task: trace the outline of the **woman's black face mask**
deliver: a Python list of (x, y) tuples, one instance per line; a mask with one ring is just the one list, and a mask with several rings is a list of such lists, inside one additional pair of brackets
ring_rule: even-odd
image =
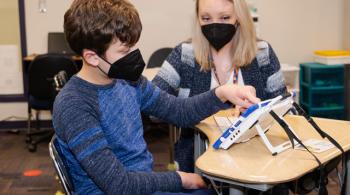
[(230, 24), (224, 23), (211, 23), (213, 24), (209, 24), (201, 26), (201, 29), (203, 34), (211, 45), (218, 51), (226, 45), (227, 43), (231, 41), (237, 30), (237, 25)]
[(107, 74), (109, 78), (121, 79), (129, 81), (137, 81), (140, 77), (144, 69), (145, 65), (143, 58), (139, 49), (136, 49), (125, 56), (119, 59), (115, 62), (112, 64), (108, 62), (108, 61), (101, 57), (101, 59), (102, 59), (109, 64), (110, 64), (110, 68)]

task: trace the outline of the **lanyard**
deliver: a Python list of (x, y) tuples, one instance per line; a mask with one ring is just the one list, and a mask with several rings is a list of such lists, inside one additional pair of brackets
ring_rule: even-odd
[[(237, 84), (238, 82), (238, 76), (239, 68), (237, 68), (235, 67), (233, 71), (233, 84)], [(224, 84), (221, 84), (216, 70), (215, 65), (213, 69), (215, 78), (219, 85), (220, 86)]]

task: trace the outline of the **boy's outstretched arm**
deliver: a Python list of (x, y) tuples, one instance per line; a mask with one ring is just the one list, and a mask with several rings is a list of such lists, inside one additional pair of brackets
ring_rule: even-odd
[(141, 101), (141, 110), (146, 113), (162, 119), (166, 121), (177, 125), (181, 127), (187, 127), (195, 125), (205, 118), (215, 113), (220, 110), (229, 108), (233, 105), (237, 105), (246, 108), (255, 103), (259, 102), (260, 98), (256, 98), (255, 90), (253, 87), (249, 86), (225, 85), (195, 96), (188, 98), (181, 98), (168, 94), (144, 79), (139, 83), (142, 90)]
[(109, 146), (103, 131), (99, 124), (98, 117), (93, 114), (95, 112), (90, 112), (91, 108), (87, 105), (75, 104), (73, 99), (64, 99), (62, 100), (71, 102), (57, 109), (54, 115), (54, 124), (57, 136), (69, 149), (77, 160), (79, 161), (79, 165), (75, 165), (74, 168), (83, 170), (102, 191), (107, 194), (150, 194), (157, 191), (181, 191), (182, 187), (192, 186), (191, 182), (183, 183), (181, 179), (184, 174), (173, 172), (164, 172), (160, 173), (148, 172), (133, 172), (126, 170), (122, 164), (117, 158)]

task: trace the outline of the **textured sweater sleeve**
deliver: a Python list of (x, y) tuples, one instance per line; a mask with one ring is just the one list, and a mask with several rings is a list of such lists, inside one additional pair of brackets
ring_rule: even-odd
[(277, 96), (283, 94), (287, 92), (287, 90), (282, 72), (280, 65), (280, 63), (273, 49), (269, 43), (268, 45), (269, 61), (269, 65), (267, 66), (265, 71), (269, 72), (269, 76), (267, 82), (267, 91), (269, 92), (266, 97), (267, 99), (276, 97)]
[(152, 81), (153, 83), (161, 89), (169, 93), (170, 94), (177, 96), (181, 79), (181, 74), (180, 67), (184, 65), (181, 59), (181, 44), (177, 46), (176, 46), (169, 55), (164, 62), (160, 70), (157, 75), (156, 75)]
[(206, 92), (189, 98), (184, 98), (176, 97), (165, 92), (161, 90), (145, 79), (140, 83), (142, 91), (141, 103), (141, 110), (146, 113), (154, 116), (181, 127), (189, 127), (193, 126), (198, 123), (202, 120), (206, 118), (220, 110), (225, 109), (232, 107), (232, 104), (226, 103), (222, 103), (215, 93), (215, 89)]
[(110, 148), (100, 125), (98, 115), (91, 105), (68, 97), (61, 99), (61, 102), (55, 103), (54, 114), (54, 124), (57, 134), (68, 146), (71, 151), (87, 174), (102, 191), (107, 194), (150, 194), (157, 191), (180, 191), (182, 188), (180, 176), (175, 172), (154, 173), (144, 172), (133, 172), (127, 171)]

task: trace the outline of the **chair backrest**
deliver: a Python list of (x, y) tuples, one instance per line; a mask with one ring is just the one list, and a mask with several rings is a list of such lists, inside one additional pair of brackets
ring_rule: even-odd
[(52, 88), (53, 77), (58, 73), (63, 70), (66, 72), (68, 78), (78, 72), (77, 67), (74, 61), (70, 58), (62, 54), (44, 54), (36, 57), (31, 63), (29, 67), (28, 74), (28, 91), (29, 95), (35, 98), (43, 100), (53, 100), (52, 93), (53, 89)]
[(54, 135), (51, 140), (49, 144), (49, 148), (50, 156), (54, 164), (54, 165), (56, 172), (57, 173), (63, 188), (64, 188), (66, 194), (68, 195), (72, 194), (73, 190), (73, 186), (67, 171), (63, 161), (62, 160), (60, 152), (57, 147), (57, 139), (56, 135)]
[(157, 50), (150, 56), (150, 57), (147, 64), (147, 68), (151, 68), (160, 67), (171, 52), (174, 49), (172, 48), (161, 48)]

